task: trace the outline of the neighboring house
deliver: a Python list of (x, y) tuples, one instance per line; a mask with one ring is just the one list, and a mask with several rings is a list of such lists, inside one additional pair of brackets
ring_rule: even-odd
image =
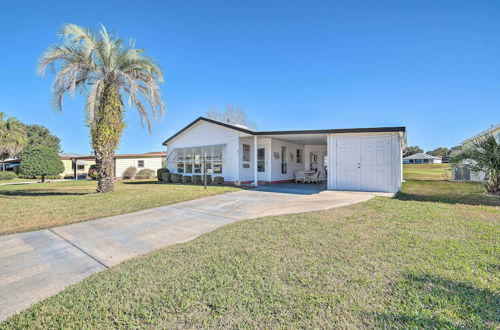
[(288, 131), (255, 131), (243, 126), (227, 124), (203, 117), (200, 117), (163, 142), (168, 151), (167, 168), (174, 173), (181, 173), (185, 175), (202, 174), (204, 159), (206, 163), (207, 172), (213, 176), (223, 176), (226, 183), (247, 184), (255, 185), (290, 182), (294, 180), (296, 171), (306, 171), (310, 170), (322, 172), (327, 176), (327, 188), (333, 190), (347, 190), (397, 192), (402, 186), (402, 151), (405, 146), (406, 136), (404, 127), (361, 128)]
[[(460, 164), (453, 166), (453, 179), (463, 181), (474, 181), (478, 182), (483, 181), (485, 177), (485, 173), (482, 171), (479, 172), (470, 170), (470, 166), (474, 162), (471, 160), (466, 160)], [(500, 123), (499, 123), (465, 140), (461, 143), (462, 149), (466, 149), (472, 146), (474, 141), (485, 136), (489, 134), (493, 135), (496, 139), (499, 144), (500, 142)]]
[(403, 157), (403, 164), (438, 164), (442, 163), (442, 158), (435, 156), (434, 156), (427, 154), (421, 153), (417, 153), (409, 156)]
[[(148, 152), (150, 153), (138, 154), (118, 154), (114, 156), (115, 168), (115, 176), (117, 179), (121, 179), (124, 171), (129, 167), (136, 167), (138, 171), (142, 169), (150, 169), (155, 171), (165, 166), (164, 165), (166, 157), (166, 152)], [(75, 178), (75, 174), (79, 178), (84, 178), (86, 177), (91, 166), (95, 164), (95, 157), (91, 155), (71, 154), (60, 154), (61, 158), (65, 167), (65, 171), (62, 174), (64, 178)]]
[(58, 153), (64, 166), (64, 172), (60, 175), (66, 179), (72, 179), (76, 177), (85, 179), (86, 178), (91, 165), (95, 165), (95, 158), (92, 156), (80, 154), (72, 153)]

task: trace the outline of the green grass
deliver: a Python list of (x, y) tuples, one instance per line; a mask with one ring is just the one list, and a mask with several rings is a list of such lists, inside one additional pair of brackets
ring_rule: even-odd
[(165, 184), (152, 180), (132, 180), (116, 182), (116, 191), (112, 193), (100, 194), (95, 193), (96, 181), (73, 181), (19, 185), (8, 185), (0, 186), (0, 234), (5, 234), (51, 227), (103, 217), (131, 212), (154, 207), (238, 190), (237, 188), (211, 186), (205, 191), (202, 186)]
[[(485, 197), (479, 185), (449, 182), (405, 182), (404, 193), (393, 199), (379, 197), (364, 203), (325, 211), (262, 218), (238, 222), (204, 235), (195, 240), (156, 251), (94, 275), (0, 324), (0, 328), (126, 328), (130, 327), (167, 328), (247, 327), (260, 328), (354, 328), (374, 327), (477, 328), (495, 328), (500, 326), (499, 306), (500, 298), (500, 203)], [(443, 188), (449, 197), (441, 201)]]
[(403, 166), (404, 180), (444, 180), (451, 177), (450, 164), (405, 164)]
[(40, 180), (34, 179), (30, 179), (14, 178), (16, 179), (8, 180), (0, 180), (0, 184), (6, 183), (10, 183), (27, 182), (36, 182)]

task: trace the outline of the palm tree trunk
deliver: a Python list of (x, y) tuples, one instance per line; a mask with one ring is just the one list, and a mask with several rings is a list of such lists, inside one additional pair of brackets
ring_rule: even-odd
[(114, 191), (114, 154), (116, 150), (124, 128), (122, 105), (121, 99), (117, 89), (111, 86), (105, 86), (102, 95), (98, 109), (94, 120), (91, 124), (91, 131), (92, 143), (96, 159), (96, 170), (98, 174), (98, 178), (97, 193)]

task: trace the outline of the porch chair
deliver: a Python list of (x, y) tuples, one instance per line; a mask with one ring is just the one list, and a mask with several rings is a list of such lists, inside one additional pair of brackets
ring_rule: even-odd
[(313, 174), (307, 177), (309, 184), (310, 183), (319, 183), (319, 177), (320, 171), (318, 171)]
[(306, 180), (305, 172), (303, 171), (295, 171), (295, 182), (297, 183), (302, 182), (300, 183), (304, 183)]
[(318, 180), (321, 184), (322, 183), (326, 181), (326, 176), (325, 171), (320, 171), (319, 173)]

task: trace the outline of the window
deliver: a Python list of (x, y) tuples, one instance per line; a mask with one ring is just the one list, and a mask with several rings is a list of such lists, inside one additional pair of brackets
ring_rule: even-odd
[(287, 172), (287, 153), (286, 148), (287, 147), (283, 146), (281, 148), (281, 172), (282, 174), (286, 174)]
[(296, 151), (296, 162), (299, 163), (303, 163), (303, 155), (302, 150), (298, 149)]
[(265, 148), (259, 148), (257, 153), (258, 155), (257, 168), (258, 172), (265, 172)]
[(250, 146), (251, 145), (243, 144), (243, 150), (242, 161), (245, 162), (250, 162)]
[(178, 173), (203, 173), (203, 167), (205, 167), (207, 174), (222, 174), (223, 162), (223, 146), (209, 146), (205, 147), (181, 148), (175, 149), (175, 158), (167, 160), (170, 163), (174, 163)]
[(77, 169), (78, 171), (82, 171), (85, 170), (85, 165), (77, 165)]
[(138, 166), (136, 167), (140, 168), (143, 168), (144, 166), (144, 160), (138, 160)]

